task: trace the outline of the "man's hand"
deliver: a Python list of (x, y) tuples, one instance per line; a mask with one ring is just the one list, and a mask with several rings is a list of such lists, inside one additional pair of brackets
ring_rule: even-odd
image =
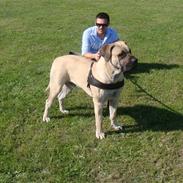
[(94, 54), (94, 58), (97, 62), (99, 60), (101, 56), (99, 52), (95, 53), (97, 54)]
[(83, 55), (84, 57), (98, 61), (99, 60), (101, 56), (99, 52), (98, 52), (94, 54), (92, 53), (86, 53)]

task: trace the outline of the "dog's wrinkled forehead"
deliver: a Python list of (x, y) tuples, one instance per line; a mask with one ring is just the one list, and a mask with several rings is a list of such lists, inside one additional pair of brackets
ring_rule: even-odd
[(112, 58), (111, 57), (119, 56), (118, 55), (122, 54), (122, 52), (129, 52), (129, 49), (127, 45), (124, 41), (117, 41), (117, 42), (103, 46), (100, 50), (101, 57), (102, 56), (104, 57), (106, 61), (108, 61)]
[(113, 55), (117, 55), (122, 53), (120, 52), (129, 52), (130, 49), (129, 48), (126, 43), (122, 41), (117, 41), (119, 42), (115, 42), (114, 45), (112, 52)]

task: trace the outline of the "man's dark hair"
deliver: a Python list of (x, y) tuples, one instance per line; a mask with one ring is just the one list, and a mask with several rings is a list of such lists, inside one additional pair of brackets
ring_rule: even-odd
[(96, 20), (98, 18), (102, 19), (106, 19), (108, 23), (108, 26), (110, 22), (110, 18), (108, 14), (104, 12), (101, 12), (96, 15)]

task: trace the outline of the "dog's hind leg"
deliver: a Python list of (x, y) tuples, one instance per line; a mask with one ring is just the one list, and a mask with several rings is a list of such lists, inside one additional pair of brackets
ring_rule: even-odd
[(43, 116), (43, 121), (45, 122), (49, 122), (50, 120), (50, 118), (48, 116), (48, 111), (52, 104), (54, 99), (59, 93), (62, 86), (62, 85), (54, 83), (55, 84), (50, 84), (50, 88), (49, 95), (48, 99), (46, 100), (44, 113)]
[(111, 100), (109, 100), (109, 110), (111, 123), (111, 127), (116, 130), (122, 130), (122, 126), (116, 124), (116, 116), (117, 110), (118, 100), (117, 99), (113, 100), (115, 99)]
[(68, 114), (69, 112), (69, 111), (64, 109), (64, 99), (71, 91), (75, 86), (76, 85), (70, 82), (65, 84), (64, 84), (61, 91), (58, 95), (57, 98), (58, 96), (59, 107), (60, 111), (65, 114)]

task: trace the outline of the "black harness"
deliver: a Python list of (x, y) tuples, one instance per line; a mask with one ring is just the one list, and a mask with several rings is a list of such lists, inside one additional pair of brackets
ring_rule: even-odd
[(101, 82), (95, 78), (94, 77), (92, 73), (92, 69), (94, 62), (93, 62), (90, 67), (90, 69), (87, 81), (88, 83), (88, 85), (86, 86), (90, 87), (90, 85), (96, 86), (97, 87), (101, 89), (107, 89), (109, 90), (116, 89), (120, 88), (124, 86), (124, 80), (120, 81), (116, 83), (106, 84)]

